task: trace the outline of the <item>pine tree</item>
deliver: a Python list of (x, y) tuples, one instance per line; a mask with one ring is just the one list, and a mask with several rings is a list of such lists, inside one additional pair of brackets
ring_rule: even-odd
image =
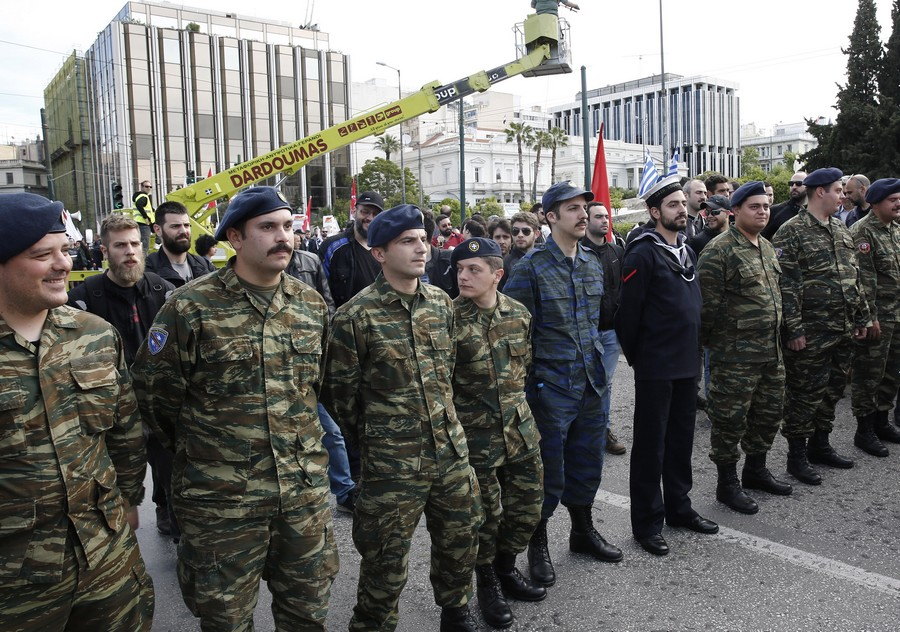
[(878, 144), (880, 157), (878, 168), (873, 174), (873, 179), (884, 177), (896, 177), (900, 172), (900, 0), (894, 0), (892, 11), (892, 32), (886, 46), (880, 72), (878, 76), (880, 115)]

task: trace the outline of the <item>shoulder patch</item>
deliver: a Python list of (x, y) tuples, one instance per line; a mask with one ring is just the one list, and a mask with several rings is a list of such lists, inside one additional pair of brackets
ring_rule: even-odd
[(867, 254), (871, 251), (871, 247), (869, 243), (867, 242), (861, 242), (858, 246), (859, 252), (863, 254)]
[(777, 247), (773, 249), (774, 250), (777, 258), (779, 259), (782, 257), (783, 251), (781, 248)]
[(165, 329), (154, 326), (149, 330), (147, 338), (148, 349), (152, 355), (158, 354), (165, 346), (169, 334)]

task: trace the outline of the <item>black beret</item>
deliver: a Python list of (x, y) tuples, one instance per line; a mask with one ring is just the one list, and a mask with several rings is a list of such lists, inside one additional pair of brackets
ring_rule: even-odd
[(377, 247), (385, 245), (407, 230), (414, 229), (420, 229), (424, 230), (423, 215), (421, 211), (416, 205), (403, 204), (377, 214), (369, 225), (368, 230), (367, 242), (369, 247)]
[(712, 210), (730, 210), (732, 206), (728, 198), (722, 195), (713, 195), (701, 204), (701, 208), (706, 208)]
[(900, 192), (900, 179), (896, 178), (886, 178), (877, 180), (871, 184), (866, 193), (865, 197), (865, 201), (871, 204), (877, 203), (883, 200), (892, 194)]
[(730, 199), (731, 207), (739, 206), (749, 197), (759, 195), (765, 196), (766, 194), (764, 182), (759, 181), (749, 181), (741, 186), (733, 192)]
[(681, 178), (677, 175), (673, 175), (662, 178), (652, 187), (641, 196), (645, 201), (648, 209), (654, 207), (658, 208), (663, 199), (675, 192), (684, 189), (680, 183)]
[(49, 233), (65, 232), (66, 228), (63, 216), (64, 207), (61, 202), (48, 200), (44, 197), (30, 193), (12, 193), (0, 195), (0, 258), (0, 263), (4, 263), (31, 247)]
[(218, 226), (214, 236), (217, 241), (222, 241), (226, 239), (226, 230), (244, 220), (267, 214), (280, 209), (291, 209), (290, 205), (282, 193), (273, 187), (254, 187), (242, 191), (231, 200), (224, 216)]
[(383, 211), (384, 202), (382, 196), (375, 192), (365, 191), (358, 196), (356, 203), (358, 205), (368, 205), (376, 207), (379, 211)]
[(541, 204), (545, 211), (551, 209), (556, 202), (567, 200), (580, 196), (584, 196), (588, 202), (592, 201), (594, 197), (593, 193), (576, 186), (567, 181), (559, 182), (553, 185), (545, 191), (542, 197)]
[(499, 245), (493, 240), (481, 237), (475, 237), (466, 240), (453, 249), (451, 256), (451, 265), (455, 268), (458, 262), (465, 259), (480, 257), (502, 257), (502, 252)]
[(815, 170), (806, 177), (803, 181), (803, 186), (810, 187), (814, 187), (827, 186), (837, 181), (842, 179), (843, 175), (842, 171), (834, 167), (828, 167)]

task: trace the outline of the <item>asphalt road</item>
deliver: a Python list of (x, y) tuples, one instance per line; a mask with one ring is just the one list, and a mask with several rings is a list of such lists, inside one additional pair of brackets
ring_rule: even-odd
[[(839, 403), (833, 445), (857, 461), (853, 470), (820, 469), (825, 480), (821, 487), (804, 486), (785, 473), (786, 441), (779, 435), (768, 461), (773, 472), (796, 485), (789, 498), (754, 494), (762, 509), (754, 517), (737, 514), (715, 501), (715, 468), (708, 458), (709, 423), (703, 413), (698, 413), (695, 439), (693, 505), (701, 514), (720, 523), (721, 533), (709, 537), (666, 527), (664, 534), (672, 550), (668, 557), (656, 558), (642, 551), (631, 536), (628, 507), (628, 456), (607, 456), (603, 483), (593, 510), (601, 534), (624, 550), (625, 560), (618, 564), (604, 564), (568, 552), (568, 515), (559, 512), (550, 522), (551, 553), (559, 578), (546, 600), (536, 604), (513, 602), (516, 631), (682, 630), (773, 631), (826, 630), (854, 631), (897, 630), (900, 626), (900, 446), (891, 446), (892, 455), (884, 459), (868, 456), (851, 445), (855, 424), (847, 397)], [(197, 631), (199, 626), (182, 602), (175, 573), (175, 545), (155, 532), (155, 516), (149, 499), (141, 508), (140, 546), (156, 589), (154, 632)], [(401, 600), (399, 630), (411, 632), (437, 631), (439, 615), (428, 580), (428, 536), (422, 523), (416, 534), (410, 564), (410, 577)], [(359, 559), (351, 543), (351, 516), (335, 512), (334, 521), (342, 568), (332, 590), (328, 629), (345, 630), (354, 604)], [(632, 431), (633, 387), (631, 371), (622, 359), (614, 383), (612, 419), (613, 429), (629, 447)], [(255, 620), (257, 630), (273, 630), (268, 589), (262, 585)], [(519, 568), (527, 568), (522, 554)]]

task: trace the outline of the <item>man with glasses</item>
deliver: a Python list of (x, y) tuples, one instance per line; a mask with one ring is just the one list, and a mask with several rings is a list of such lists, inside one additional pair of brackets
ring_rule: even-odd
[(537, 216), (530, 212), (518, 212), (511, 218), (513, 246), (508, 255), (504, 256), (504, 273), (501, 279), (499, 289), (502, 291), (513, 268), (524, 255), (534, 248), (539, 229), (539, 222)]
[[(716, 236), (728, 230), (731, 204), (726, 196), (714, 195), (703, 203), (703, 207), (707, 211), (706, 226), (693, 237), (689, 237), (687, 243), (698, 256), (707, 244)], [(689, 218), (688, 224), (692, 223)]]
[(132, 197), (133, 206), (132, 214), (134, 219), (138, 224), (145, 258), (149, 253), (149, 239), (155, 219), (154, 211), (151, 198), (152, 185), (150, 181), (145, 180), (140, 183), (140, 189)]
[(807, 190), (803, 183), (807, 176), (807, 172), (799, 171), (794, 173), (789, 182), (789, 200), (771, 207), (770, 212), (769, 222), (760, 234), (765, 238), (771, 241), (778, 229), (787, 221), (798, 214), (805, 206), (807, 202)]

